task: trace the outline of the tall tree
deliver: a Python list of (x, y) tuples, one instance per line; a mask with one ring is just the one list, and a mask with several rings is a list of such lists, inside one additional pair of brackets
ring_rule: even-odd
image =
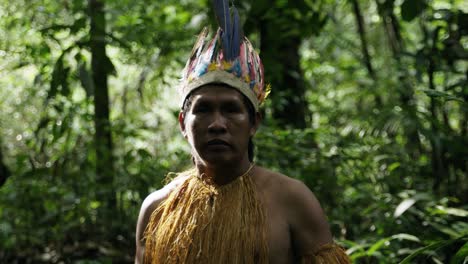
[(104, 2), (97, 0), (89, 0), (90, 35), (90, 47), (92, 59), (92, 78), (94, 89), (94, 103), (95, 113), (94, 117), (95, 129), (96, 172), (97, 188), (97, 197), (102, 203), (100, 210), (101, 214), (105, 215), (116, 208), (116, 196), (113, 184), (114, 168), (112, 156), (113, 146), (112, 147), (111, 126), (109, 116), (109, 104), (108, 77), (112, 69), (112, 65), (106, 53), (106, 23), (104, 7)]
[[(370, 77), (374, 83), (376, 87), (377, 81), (377, 77), (373, 66), (372, 59), (369, 53), (368, 43), (366, 37), (365, 23), (364, 19), (362, 15), (361, 9), (357, 0), (350, 0), (352, 5), (353, 11), (356, 21), (358, 32), (359, 37), (361, 42), (361, 47), (363, 58), (363, 62), (367, 70)], [(378, 93), (374, 92), (375, 102), (377, 107), (381, 107), (383, 103), (381, 97)]]
[(313, 34), (317, 34), (324, 25), (327, 17), (320, 13), (320, 5), (301, 2), (296, 2), (288, 4), (281, 2), (276, 2), (272, 5), (269, 1), (257, 1), (253, 4), (249, 18), (251, 23), (257, 25), (260, 35), (260, 51), (265, 67), (265, 74), (267, 82), (269, 82), (273, 88), (272, 96), (272, 109), (273, 117), (279, 124), (296, 128), (303, 128), (307, 127), (308, 121), (308, 117), (311, 116), (307, 106), (305, 93), (306, 89), (306, 85), (300, 63), (300, 55), (299, 50), (303, 40)]
[(412, 154), (415, 158), (422, 152), (422, 148), (421, 141), (419, 137), (419, 131), (420, 123), (417, 116), (416, 101), (414, 94), (414, 88), (410, 82), (406, 67), (407, 65), (402, 62), (401, 58), (404, 50), (404, 46), (399, 21), (394, 12), (394, 0), (388, 0), (382, 1), (376, 0), (379, 15), (380, 15), (390, 48), (392, 52), (400, 77), (401, 85), (402, 87), (398, 89), (401, 107), (405, 112), (410, 122), (405, 123), (404, 128), (407, 140), (407, 146), (408, 152)]
[[(436, 98), (434, 97), (430, 97), (430, 104), (429, 108), (431, 116), (429, 120), (431, 125), (432, 135), (430, 138), (431, 148), (431, 155), (432, 171), (434, 179), (433, 189), (437, 190), (442, 182), (443, 176), (447, 174), (446, 167), (446, 161), (444, 158), (444, 147), (441, 142), (440, 137), (439, 121), (438, 114), (440, 108)], [(434, 77), (436, 70), (436, 65), (435, 56), (438, 51), (436, 46), (438, 42), (438, 36), (440, 31), (440, 27), (433, 31), (433, 36), (428, 36), (427, 28), (422, 30), (426, 33), (424, 39), (429, 50), (429, 54), (427, 58), (427, 65), (428, 87), (430, 91), (436, 92), (436, 87)], [(429, 43), (432, 42), (432, 45)]]

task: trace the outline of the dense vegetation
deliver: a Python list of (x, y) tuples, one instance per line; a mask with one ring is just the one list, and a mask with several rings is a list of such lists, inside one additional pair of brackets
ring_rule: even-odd
[[(237, 0), (246, 33), (261, 53), (273, 92), (263, 111), (265, 118), (255, 141), (257, 163), (304, 181), (319, 198), (329, 218), (334, 235), (356, 263), (466, 263), (468, 251), (468, 4), (462, 0), (317, 0), (293, 1)], [(179, 75), (196, 35), (203, 26), (214, 22), (208, 0), (158, 1), (100, 0), (0, 1), (0, 263), (131, 263), (134, 253), (134, 232), (139, 206), (148, 193), (162, 186), (165, 174), (190, 167), (189, 148), (178, 132), (176, 87)]]

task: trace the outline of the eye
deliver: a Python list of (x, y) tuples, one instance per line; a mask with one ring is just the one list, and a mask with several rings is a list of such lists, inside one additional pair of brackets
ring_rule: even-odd
[(197, 105), (194, 107), (192, 112), (196, 114), (197, 113), (206, 113), (210, 110), (208, 106), (204, 104), (200, 104), (202, 105)]
[(236, 104), (227, 104), (225, 107), (224, 111), (228, 113), (238, 113), (242, 112), (242, 111), (241, 107)]

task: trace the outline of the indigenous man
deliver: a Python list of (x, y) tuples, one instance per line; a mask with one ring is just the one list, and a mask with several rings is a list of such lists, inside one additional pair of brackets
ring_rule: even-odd
[(200, 34), (184, 71), (181, 87), (182, 107), (179, 117), (181, 132), (191, 145), (194, 165), (193, 169), (180, 174), (162, 189), (152, 193), (143, 202), (138, 220), (136, 234), (136, 263), (344, 263), (349, 263), (349, 259), (340, 247), (334, 244), (328, 225), (319, 203), (313, 194), (303, 183), (254, 164), (252, 139), (260, 123), (259, 106), (265, 99), (269, 92), (264, 83), (263, 67), (259, 57), (247, 39), (241, 35), (237, 10), (231, 7), (233, 15), (232, 22), (227, 0), (215, 1), (215, 9), (221, 27), (210, 41), (206, 29)]

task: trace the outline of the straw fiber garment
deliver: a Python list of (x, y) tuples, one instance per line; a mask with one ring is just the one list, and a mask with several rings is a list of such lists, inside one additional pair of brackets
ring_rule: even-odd
[(301, 264), (349, 264), (351, 263), (349, 258), (341, 247), (335, 244), (325, 244), (320, 247), (316, 252), (316, 253), (305, 256), (302, 257)]
[(262, 206), (256, 195), (255, 186), (248, 172), (226, 185), (220, 186), (208, 184), (197, 175), (196, 171), (192, 170), (190, 175), (153, 213), (146, 231), (145, 263), (244, 263), (248, 264), (267, 263), (268, 253), (265, 229), (265, 214)]

